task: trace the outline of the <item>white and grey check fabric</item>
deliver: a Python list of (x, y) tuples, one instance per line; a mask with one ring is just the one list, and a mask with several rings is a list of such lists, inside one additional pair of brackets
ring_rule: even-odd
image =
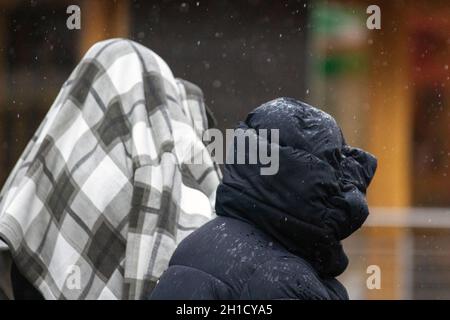
[[(216, 191), (220, 178), (220, 171), (209, 155), (201, 137), (207, 125), (203, 95), (198, 87), (186, 81), (174, 78), (167, 64), (156, 54), (140, 44), (124, 39), (113, 39), (98, 43), (89, 50), (64, 85), (40, 127), (28, 145), (7, 181), (0, 195), (0, 236), (7, 244), (15, 262), (25, 276), (48, 299), (138, 299), (149, 293), (164, 270), (177, 244), (192, 231), (212, 218)], [(192, 150), (204, 160), (201, 164), (191, 164)], [(80, 286), (75, 282), (67, 286), (68, 278), (80, 274)]]

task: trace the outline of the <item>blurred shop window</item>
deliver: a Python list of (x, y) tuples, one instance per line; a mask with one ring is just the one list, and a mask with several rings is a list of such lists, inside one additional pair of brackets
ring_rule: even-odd
[[(394, 296), (400, 298), (448, 299), (450, 291), (450, 210), (450, 168), (450, 63), (448, 59), (450, 55), (450, 23), (448, 19), (450, 12), (434, 3), (427, 3), (410, 9), (389, 23), (407, 28), (406, 39), (409, 44), (406, 59), (410, 64), (408, 81), (405, 85), (411, 94), (410, 110), (414, 118), (410, 126), (412, 173), (412, 208), (403, 208), (406, 212), (400, 215), (396, 208), (371, 208), (371, 214), (363, 229), (345, 241), (345, 246), (350, 258), (349, 268), (340, 278), (348, 288), (351, 298), (390, 297)], [(309, 65), (309, 93), (315, 104), (325, 108), (339, 120), (349, 143), (364, 147), (368, 125), (371, 120), (368, 94), (369, 86), (368, 78), (373, 68), (380, 68), (370, 62), (370, 55), (374, 53), (372, 34), (365, 29), (365, 8), (355, 2), (341, 1), (324, 1), (311, 4), (311, 31), (309, 41), (312, 52)], [(380, 293), (376, 294), (366, 287), (366, 268), (372, 264), (381, 264), (384, 277)], [(390, 233), (406, 235), (388, 242)], [(385, 221), (390, 216), (400, 220), (391, 224)], [(429, 224), (439, 217), (440, 221), (433, 228)], [(381, 10), (389, 10), (387, 5)], [(392, 183), (387, 179), (383, 183)], [(385, 40), (381, 36), (378, 41)]]
[(414, 205), (419, 206), (446, 207), (450, 206), (450, 173), (449, 169), (450, 159), (450, 79), (449, 60), (450, 52), (448, 35), (450, 31), (450, 24), (447, 18), (449, 13), (447, 8), (445, 15), (435, 14), (432, 19), (419, 16), (410, 20), (415, 21), (412, 27), (413, 50), (412, 54), (413, 72), (413, 80), (415, 85), (414, 108), (414, 135), (412, 161), (413, 159), (413, 197)]
[(368, 70), (369, 60), (368, 51), (369, 45), (367, 31), (365, 27), (365, 10), (363, 6), (354, 4), (350, 6), (335, 2), (326, 2), (320, 1), (311, 3), (311, 12), (310, 16), (311, 32), (309, 43), (312, 53), (309, 57), (308, 90), (310, 101), (335, 116), (341, 126), (348, 143), (357, 146), (364, 147), (366, 137), (365, 116), (369, 110), (367, 87), (368, 87)]
[(78, 32), (69, 31), (66, 27), (66, 3), (62, 1), (48, 1), (44, 2), (28, 1), (18, 1), (0, 4), (2, 27), (0, 33), (3, 40), (0, 61), (2, 65), (0, 75), (3, 87), (3, 96), (0, 102), (0, 144), (1, 148), (0, 159), (0, 183), (2, 184), (48, 110), (62, 85), (69, 75), (76, 63), (78, 54), (77, 49)]

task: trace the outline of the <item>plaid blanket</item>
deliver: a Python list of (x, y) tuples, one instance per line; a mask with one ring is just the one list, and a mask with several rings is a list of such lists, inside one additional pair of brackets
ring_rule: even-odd
[[(177, 244), (192, 231), (210, 219), (214, 214), (215, 191), (220, 179), (219, 169), (211, 159), (200, 136), (208, 126), (201, 89), (189, 82), (174, 78), (167, 64), (151, 50), (129, 40), (113, 39), (96, 44), (89, 50), (64, 85), (46, 117), (16, 165), (0, 195), (0, 236), (7, 244), (15, 262), (26, 278), (48, 299), (138, 299), (149, 293), (164, 270)], [(201, 155), (204, 162), (198, 164), (190, 158)]]

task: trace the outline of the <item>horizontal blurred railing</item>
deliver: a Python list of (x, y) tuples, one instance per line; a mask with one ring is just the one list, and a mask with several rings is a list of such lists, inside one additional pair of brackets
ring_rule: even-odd
[(370, 210), (370, 214), (364, 225), (370, 227), (392, 227), (415, 228), (450, 228), (450, 208), (416, 208), (376, 207), (372, 207)]

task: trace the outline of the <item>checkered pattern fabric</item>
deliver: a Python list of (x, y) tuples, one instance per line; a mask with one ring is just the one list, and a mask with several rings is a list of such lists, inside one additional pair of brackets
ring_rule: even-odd
[[(167, 64), (149, 49), (129, 40), (113, 39), (95, 44), (86, 54), (64, 85), (42, 124), (16, 165), (0, 195), (0, 236), (7, 244), (16, 263), (24, 275), (48, 299), (138, 299), (149, 293), (164, 270), (177, 244), (192, 231), (210, 219), (214, 214), (215, 191), (220, 179), (219, 169), (212, 161), (200, 137), (207, 125), (202, 92), (198, 87), (186, 81), (174, 78)], [(192, 164), (192, 154), (202, 156), (203, 163)]]

